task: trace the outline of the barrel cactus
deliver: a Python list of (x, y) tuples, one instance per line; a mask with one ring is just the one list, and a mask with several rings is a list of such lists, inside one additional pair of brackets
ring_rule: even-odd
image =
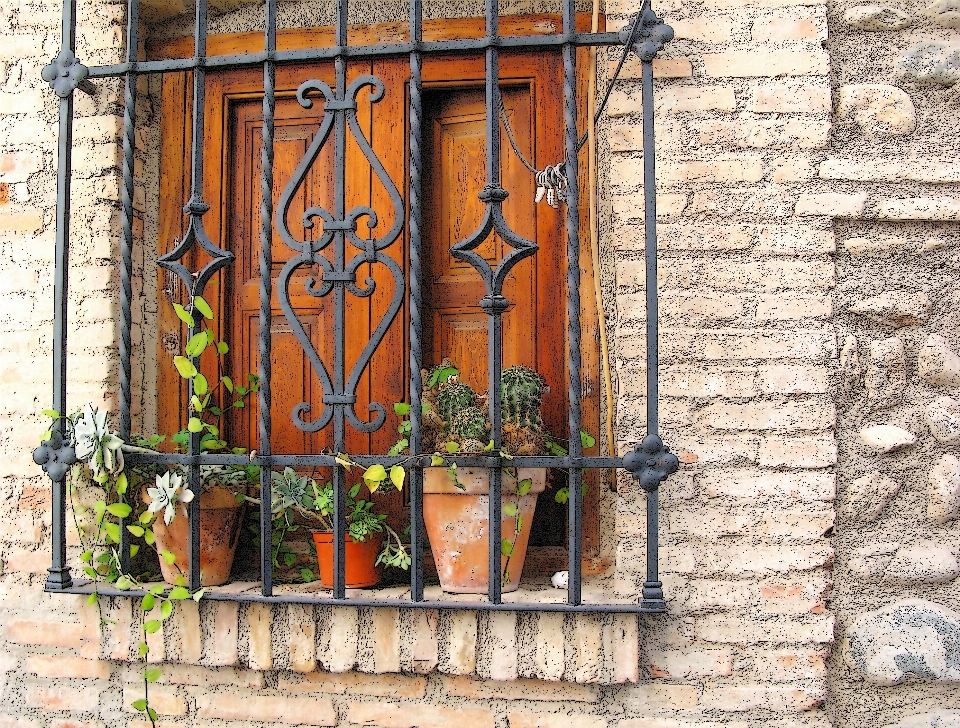
[(449, 428), (457, 414), (474, 405), (475, 399), (475, 393), (468, 385), (458, 382), (448, 384), (442, 388), (437, 396), (437, 410)]
[(474, 440), (483, 441), (487, 438), (488, 430), (487, 419), (485, 413), (478, 408), (470, 406), (464, 409), (455, 415), (451, 423), (451, 432), (464, 440), (470, 439)]
[(534, 430), (541, 430), (543, 425), (540, 410), (543, 396), (546, 390), (546, 383), (542, 376), (529, 367), (518, 365), (503, 370), (501, 377), (501, 397), (503, 422), (521, 428), (528, 428)]

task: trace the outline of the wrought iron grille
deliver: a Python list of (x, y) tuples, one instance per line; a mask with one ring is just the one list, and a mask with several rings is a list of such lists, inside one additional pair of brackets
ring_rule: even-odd
[[(189, 489), (199, 495), (201, 465), (259, 464), (262, 503), (271, 503), (271, 468), (317, 466), (332, 469), (334, 490), (334, 586), (331, 594), (274, 594), (270, 507), (260, 507), (261, 593), (224, 594), (209, 590), (206, 599), (302, 602), (371, 606), (564, 611), (657, 612), (666, 610), (658, 571), (658, 487), (679, 465), (658, 436), (657, 262), (652, 60), (674, 34), (646, 3), (621, 33), (575, 31), (575, 0), (562, 0), (562, 32), (534, 37), (501, 37), (497, 0), (486, 0), (485, 37), (424, 42), (422, 0), (410, 0), (409, 42), (354, 46), (348, 44), (348, 0), (336, 0), (335, 43), (330, 47), (283, 51), (277, 49), (277, 0), (265, 0), (265, 51), (239, 55), (207, 56), (208, 0), (196, 0), (193, 58), (139, 61), (139, 0), (128, 0), (126, 62), (87, 69), (75, 56), (76, 0), (63, 0), (62, 51), (42, 73), (60, 100), (56, 231), (53, 407), (66, 413), (70, 194), (74, 90), (90, 92), (93, 79), (123, 78), (124, 88), (120, 318), (119, 435), (130, 438), (134, 164), (137, 80), (140, 75), (190, 71), (193, 79), (190, 197), (185, 206), (189, 226), (183, 240), (156, 263), (179, 277), (191, 295), (200, 295), (214, 274), (232, 263), (235, 255), (220, 248), (204, 228), (204, 104), (207, 70), (263, 66), (263, 122), (259, 337), (259, 451), (254, 457), (204, 453), (199, 434), (192, 434), (186, 454), (132, 455), (128, 461), (187, 466)], [(429, 458), (410, 465), (411, 556), (409, 596), (404, 600), (348, 597), (345, 586), (345, 473), (332, 454), (273, 455), (271, 451), (271, 320), (273, 220), (283, 242), (298, 253), (284, 267), (278, 279), (279, 300), (323, 388), (323, 410), (314, 414), (305, 402), (291, 413), (297, 426), (306, 432), (332, 426), (335, 452), (342, 452), (347, 427), (370, 433), (385, 423), (383, 404), (370, 404), (371, 420), (363, 421), (355, 411), (357, 382), (406, 296), (408, 305), (411, 415), (410, 452), (418, 455), (421, 447), (423, 220), (423, 58), (429, 54), (481, 52), (485, 55), (486, 153), (487, 183), (478, 194), (486, 209), (479, 229), (450, 249), (450, 254), (475, 266), (487, 289), (479, 304), (488, 316), (489, 412), (495, 454), (500, 452), (502, 340), (502, 315), (510, 302), (502, 295), (505, 278), (519, 260), (537, 254), (537, 244), (512, 231), (500, 209), (509, 192), (501, 187), (499, 58), (501, 49), (559, 49), (562, 55), (567, 189), (565, 203), (569, 453), (563, 457), (451, 456), (458, 465), (489, 468), (489, 593), (471, 602), (424, 599), (423, 469)], [(634, 451), (623, 457), (584, 457), (579, 435), (581, 428), (580, 224), (578, 207), (576, 49), (587, 46), (625, 46), (641, 58), (645, 214), (647, 333), (647, 435)], [(559, 468), (568, 472), (568, 590), (564, 605), (502, 601), (501, 547), (502, 467), (506, 466)], [(588, 468), (626, 469), (647, 493), (647, 572), (641, 599), (631, 603), (597, 604), (582, 600), (582, 472)], [(362, 87), (372, 87), (374, 100), (385, 91), (378, 77), (368, 74), (347, 82), (347, 60), (384, 58), (409, 56), (409, 175), (406, 204), (365, 138), (356, 121), (356, 96)], [(276, 71), (279, 65), (324, 60), (334, 61), (335, 84), (306, 79), (297, 95), (303, 107), (322, 100), (324, 111), (320, 128), (275, 211), (272, 199)], [(370, 290), (357, 283), (356, 271), (366, 262), (387, 265), (397, 285), (386, 315), (349, 371), (344, 354), (346, 296), (369, 296)], [(350, 133), (387, 189), (396, 222), (381, 238), (362, 239), (357, 233), (358, 219), (378, 214), (368, 207), (345, 209), (345, 148)], [(52, 514), (53, 556), (45, 589), (55, 592), (88, 592), (92, 586), (72, 579), (66, 556), (66, 456), (57, 431), (40, 457), (53, 484)], [(295, 270), (310, 263), (323, 266), (322, 280), (308, 282), (311, 295), (334, 297), (333, 362), (324, 362), (303, 330), (290, 303), (290, 278)], [(312, 207), (306, 215), (322, 226), (317, 240), (297, 240), (285, 222), (291, 200), (323, 145), (334, 147), (334, 209)], [(189, 502), (190, 544), (189, 587), (200, 588), (200, 498)], [(493, 267), (475, 250), (495, 232), (511, 250)], [(398, 241), (405, 224), (409, 240), (409, 276), (382, 250)], [(199, 246), (210, 259), (199, 271), (186, 268), (187, 253)], [(396, 464), (402, 457), (356, 456), (358, 464)], [(129, 543), (120, 545), (121, 563), (129, 565)], [(315, 253), (333, 245), (332, 261)], [(100, 594), (131, 594), (101, 587)]]

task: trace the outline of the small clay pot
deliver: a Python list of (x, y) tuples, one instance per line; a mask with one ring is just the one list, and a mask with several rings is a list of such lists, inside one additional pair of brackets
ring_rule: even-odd
[[(243, 506), (231, 491), (218, 486), (203, 492), (200, 497), (200, 560), (201, 586), (218, 586), (226, 583), (229, 578), (241, 529)], [(161, 557), (160, 562), (161, 572), (166, 583), (174, 583), (181, 574), (187, 578), (190, 569), (189, 558), (189, 520), (186, 504), (178, 503), (176, 515), (169, 526), (164, 523), (162, 510), (153, 525), (157, 551), (169, 551), (176, 556), (175, 564), (169, 564)], [(144, 487), (142, 493), (143, 502), (149, 505), (151, 501)]]
[[(464, 489), (458, 488), (443, 466), (424, 468), (424, 501), (423, 510), (425, 526), (443, 590), (452, 593), (484, 594), (489, 590), (489, 470), (485, 468), (458, 468), (457, 476)], [(518, 472), (518, 480), (531, 479), (532, 485), (526, 496), (516, 497), (516, 482), (505, 474), (502, 479), (502, 504), (518, 503), (523, 519), (521, 533), (516, 537), (511, 557), (501, 556), (501, 573), (507, 566), (510, 579), (502, 582), (502, 592), (513, 592), (519, 587), (538, 494), (545, 490), (547, 468), (521, 468)], [(502, 514), (502, 538), (513, 540), (516, 525), (516, 518)]]
[[(381, 550), (382, 534), (372, 534), (365, 542), (355, 541), (349, 534), (345, 534), (345, 588), (362, 588), (376, 585), (380, 580), (380, 570), (375, 564)], [(332, 589), (334, 585), (334, 533), (330, 531), (312, 531), (317, 554), (321, 583), (324, 588)]]

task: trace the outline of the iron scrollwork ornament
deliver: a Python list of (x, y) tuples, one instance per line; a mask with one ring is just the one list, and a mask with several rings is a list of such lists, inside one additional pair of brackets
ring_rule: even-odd
[[(329, 424), (337, 408), (342, 408), (352, 428), (361, 432), (374, 432), (382, 426), (386, 418), (385, 406), (376, 402), (367, 405), (374, 418), (364, 423), (354, 410), (360, 378), (402, 307), (405, 291), (403, 270), (393, 258), (382, 252), (399, 240), (404, 220), (403, 199), (363, 132), (357, 119), (357, 97), (365, 86), (371, 87), (369, 99), (373, 104), (384, 98), (385, 86), (377, 76), (361, 75), (346, 86), (343, 70), (338, 70), (337, 94), (325, 81), (308, 80), (298, 88), (297, 99), (301, 106), (308, 109), (314, 105), (310, 94), (319, 94), (324, 100), (324, 115), (316, 135), (280, 198), (276, 218), (279, 235), (287, 246), (298, 253), (285, 264), (278, 278), (278, 295), (281, 308), (321, 383), (324, 408), (314, 421), (304, 419), (313, 407), (307, 401), (294, 406), (291, 419), (301, 431), (316, 432)], [(307, 294), (322, 298), (333, 292), (339, 298), (335, 304), (335, 337), (344, 337), (344, 301), (340, 293), (365, 298), (375, 293), (376, 281), (367, 277), (362, 285), (358, 284), (357, 275), (362, 266), (377, 263), (384, 265), (393, 277), (393, 295), (388, 307), (347, 376), (342, 355), (335, 364), (344, 368), (333, 378), (304, 328), (291, 302), (290, 285), (293, 274), (303, 266), (320, 266), (322, 278), (306, 277), (304, 285)], [(287, 221), (290, 207), (322, 149), (332, 134), (338, 156), (345, 152), (347, 127), (389, 197), (393, 208), (393, 225), (380, 237), (361, 237), (357, 232), (359, 220), (366, 217), (365, 225), (371, 231), (378, 226), (378, 215), (372, 208), (362, 205), (346, 210), (345, 178), (336, 186), (335, 212), (313, 205), (303, 213), (301, 222), (305, 230), (312, 229), (318, 219), (322, 221), (322, 231), (315, 241), (294, 238)], [(346, 176), (345, 159), (336, 159), (335, 174)], [(330, 258), (319, 254), (332, 244), (333, 254)], [(347, 243), (359, 252), (348, 258)], [(341, 339), (334, 347), (344, 347)]]
[(679, 469), (679, 460), (662, 441), (657, 435), (647, 435), (639, 445), (631, 452), (624, 456), (623, 467), (630, 472), (644, 490), (648, 492), (657, 490), (662, 482)]
[(674, 29), (665, 23), (650, 7), (646, 7), (641, 13), (640, 23), (627, 24), (621, 32), (621, 39), (624, 44), (633, 50), (642, 61), (649, 62), (674, 38)]
[(35, 463), (42, 466), (45, 473), (55, 482), (62, 482), (72, 466), (78, 462), (74, 446), (64, 439), (60, 431), (54, 430), (48, 439), (43, 441), (33, 452), (33, 458)]
[(42, 79), (46, 81), (59, 98), (68, 98), (89, 77), (89, 69), (78, 60), (72, 50), (68, 48), (63, 48), (52, 62), (43, 68), (41, 73)]

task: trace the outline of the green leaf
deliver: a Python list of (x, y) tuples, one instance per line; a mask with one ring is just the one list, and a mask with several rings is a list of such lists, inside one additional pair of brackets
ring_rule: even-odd
[(133, 509), (128, 504), (122, 503), (114, 503), (107, 506), (107, 511), (118, 518), (125, 518), (129, 516)]
[(143, 628), (145, 633), (150, 634), (157, 633), (155, 632), (159, 631), (162, 625), (161, 621), (157, 620), (150, 620), (145, 622)]
[(191, 595), (188, 589), (183, 586), (177, 586), (172, 589), (168, 595), (169, 599), (176, 600), (182, 600), (189, 599)]
[(165, 586), (162, 584), (157, 584), (148, 591), (155, 596), (161, 596), (165, 590)]
[(501, 543), (501, 551), (502, 555), (510, 556), (513, 552), (513, 543), (508, 539), (503, 539)]
[(93, 557), (93, 553), (90, 549), (81, 554), (81, 561), (85, 563), (91, 563)]
[(520, 481), (517, 485), (517, 495), (521, 496), (525, 496), (530, 492), (532, 485), (532, 480), (528, 478)]
[(174, 365), (183, 378), (190, 379), (197, 376), (198, 371), (193, 363), (187, 358), (183, 356), (176, 356), (174, 359)]
[(388, 477), (387, 472), (382, 464), (374, 464), (365, 471), (362, 477), (367, 486), (370, 487), (372, 483), (375, 487), (370, 490), (375, 490)]
[(297, 556), (292, 552), (285, 552), (283, 555), (284, 563), (287, 567), (291, 567), (295, 564), (297, 560)]
[(191, 417), (188, 422), (187, 429), (192, 433), (198, 433), (203, 431), (203, 422), (199, 418), (195, 417)]
[(161, 619), (164, 620), (168, 619), (171, 615), (173, 611), (173, 603), (169, 601), (165, 601), (161, 603)]
[[(202, 374), (198, 374), (194, 379), (194, 390), (195, 394), (201, 397), (207, 394), (209, 390), (209, 385), (207, 379)], [(203, 408), (201, 407), (197, 407), (198, 410)]]
[(43, 409), (42, 414), (48, 417), (56, 419), (60, 417), (60, 413), (56, 410), (50, 409)]
[(306, 568), (302, 568), (299, 573), (302, 581), (307, 582), (311, 582), (315, 580), (315, 576), (313, 571)]
[(245, 407), (245, 403), (241, 400), (238, 400), (233, 403), (233, 407), (237, 408), (241, 408)]
[(145, 529), (144, 537), (145, 541), (148, 546), (153, 546), (155, 542), (155, 535), (151, 529)]
[(491, 439), (488, 444), (484, 447), (484, 452), (489, 452), (493, 450), (494, 448), (494, 440)]
[(234, 386), (231, 377), (225, 376), (221, 378), (222, 385), (232, 394), (234, 390)]
[(117, 478), (115, 482), (115, 486), (116, 492), (120, 495), (125, 495), (128, 488), (128, 481), (127, 477), (125, 473), (121, 472)]
[(88, 596), (86, 603), (88, 605), (92, 605), (98, 603), (99, 596), (95, 591)]
[(148, 593), (148, 594), (144, 596), (141, 605), (142, 610), (145, 612), (149, 612), (154, 608), (156, 599), (154, 595)]
[(138, 652), (141, 657), (146, 656), (149, 652), (149, 647), (146, 642), (140, 641), (138, 648)]
[(195, 321), (193, 316), (180, 304), (174, 303), (173, 305), (177, 316), (191, 328), (195, 327)]
[(195, 602), (199, 602), (202, 598), (205, 592), (205, 589), (201, 589), (192, 595)]
[(52, 429), (47, 429), (40, 437), (40, 441), (43, 442), (49, 440), (52, 436)]
[(224, 355), (228, 353), (229, 347), (226, 342), (219, 342), (217, 345), (217, 350), (220, 355)]
[(145, 512), (141, 513), (138, 519), (139, 523), (143, 525), (148, 525), (152, 522), (153, 518), (153, 514), (148, 511), (143, 511)]
[(442, 457), (436, 454), (431, 456), (431, 465), (435, 467), (443, 465), (444, 461)]
[(130, 705), (136, 710), (139, 711), (145, 711), (147, 707), (147, 700), (142, 698), (135, 701)]
[(162, 670), (158, 668), (153, 668), (145, 670), (144, 675), (146, 682), (151, 683), (156, 682), (162, 675)]
[(108, 537), (115, 543), (120, 543), (120, 529), (119, 524), (104, 522), (102, 526)]
[(115, 585), (118, 589), (123, 590), (128, 590), (132, 587), (132, 583), (129, 577), (122, 575), (117, 580)]
[(410, 414), (411, 410), (411, 406), (406, 403), (394, 403), (394, 409), (395, 413), (399, 416), (406, 416)]
[(139, 552), (140, 548), (140, 544), (131, 544), (129, 548), (130, 548), (130, 557), (132, 558), (136, 556)]
[(152, 722), (152, 723), (156, 723), (159, 717), (155, 710), (149, 707), (147, 709), (147, 713)]
[(516, 516), (519, 510), (516, 504), (510, 503), (506, 503), (503, 507), (503, 511), (508, 517), (512, 517)]
[(454, 453), (459, 452), (460, 448), (459, 443), (453, 441), (445, 443), (445, 449), (450, 453)]
[(167, 564), (173, 565), (176, 561), (176, 556), (170, 550), (165, 550), (160, 553), (160, 555)]
[(584, 448), (589, 448), (593, 447), (596, 443), (596, 439), (588, 433), (584, 431), (580, 431), (581, 443)]
[(352, 467), (354, 465), (350, 459), (348, 455), (338, 453), (335, 458), (337, 464), (345, 468), (349, 471)]
[(145, 529), (140, 526), (131, 525), (126, 527), (129, 533), (136, 537), (141, 537), (144, 535)]
[(202, 296), (194, 296), (193, 302), (195, 307), (206, 319), (211, 320), (214, 318), (212, 309)]
[(403, 467), (399, 465), (395, 465), (391, 467), (390, 474), (390, 479), (398, 490), (402, 490), (405, 478), (405, 471)]
[(199, 357), (204, 351), (208, 344), (208, 336), (206, 332), (202, 332), (196, 334), (190, 338), (185, 347), (185, 351), (188, 356), (195, 357)]

